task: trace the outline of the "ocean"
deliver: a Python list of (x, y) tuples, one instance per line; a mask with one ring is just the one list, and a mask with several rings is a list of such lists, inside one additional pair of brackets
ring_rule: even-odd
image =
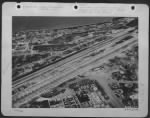
[(44, 17), (34, 16), (13, 16), (12, 21), (12, 32), (14, 33), (20, 31), (26, 30), (30, 30), (47, 29), (57, 29), (55, 28), (60, 29), (66, 27), (78, 26), (82, 25), (91, 24), (97, 23), (108, 22), (112, 20), (112, 17), (48, 17), (42, 16)]

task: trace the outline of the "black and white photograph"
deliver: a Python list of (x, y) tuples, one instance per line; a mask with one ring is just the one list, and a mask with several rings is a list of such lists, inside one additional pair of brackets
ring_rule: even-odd
[(24, 3), (6, 2), (2, 7), (2, 62), (2, 90), (1, 94), (2, 112), (5, 116), (48, 116), (55, 117), (59, 116), (72, 117), (145, 117), (148, 113), (148, 49), (149, 45), (148, 30), (148, 16), (149, 10), (147, 6), (142, 4), (101, 4), (73, 3)]
[(21, 17), (17, 16), (12, 19), (13, 22), (12, 27), (13, 31), (12, 42), (12, 107), (17, 108), (122, 108), (129, 107), (138, 108), (138, 18), (134, 17), (77, 17)]

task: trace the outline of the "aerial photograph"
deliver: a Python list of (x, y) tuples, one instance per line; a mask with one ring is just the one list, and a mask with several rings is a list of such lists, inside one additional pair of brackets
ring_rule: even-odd
[(73, 17), (29, 16), (13, 16), (12, 19), (12, 108), (139, 108), (139, 99), (138, 95), (139, 91), (138, 86), (138, 17)]

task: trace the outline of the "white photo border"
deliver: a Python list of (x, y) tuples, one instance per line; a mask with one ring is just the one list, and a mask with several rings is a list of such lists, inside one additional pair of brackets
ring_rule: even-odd
[[(20, 3), (21, 7), (20, 9), (16, 9), (17, 2), (5, 2), (2, 6), (2, 79), (1, 104), (2, 114), (6, 116), (67, 116), (86, 117), (84, 116), (93, 117), (143, 117), (147, 116), (148, 112), (148, 50), (149, 44), (148, 33), (149, 29), (148, 24), (149, 18), (148, 13), (149, 15), (149, 7), (144, 4), (114, 4), (90, 3), (78, 3), (78, 10), (74, 10), (74, 3), (40, 3), (24, 2)], [(50, 109), (42, 108), (38, 109), (34, 108), (12, 108), (12, 98), (11, 94), (12, 86), (12, 76), (11, 78), (12, 72), (11, 68), (12, 66), (12, 38), (12, 16), (65, 16), (76, 17), (76, 16), (89, 17), (138, 17), (139, 35), (138, 33), (139, 55), (139, 108), (137, 109), (132, 108), (128, 109), (124, 108), (80, 108), (81, 109), (73, 108), (66, 109), (64, 108), (56, 108)], [(131, 10), (131, 5), (135, 6), (135, 10)]]

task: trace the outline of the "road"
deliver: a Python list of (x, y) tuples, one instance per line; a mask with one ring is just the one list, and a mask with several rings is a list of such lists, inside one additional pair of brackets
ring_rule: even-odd
[[(77, 75), (81, 72), (83, 72), (83, 69), (87, 70), (87, 66), (88, 66), (94, 62), (96, 58), (90, 59), (90, 61), (83, 61), (85, 62), (81, 64), (73, 63), (76, 64), (72, 66), (73, 62), (81, 60), (79, 57), (81, 56), (75, 58), (77, 59), (74, 60), (69, 61), (71, 62), (66, 63), (62, 66), (57, 67), (58, 69), (63, 68), (64, 70), (62, 74), (62, 72), (57, 74), (53, 76), (52, 77), (52, 78), (45, 81), (41, 82), (34, 87), (36, 88), (32, 87), (31, 90), (29, 87), (29, 91), (27, 90), (26, 89), (26, 94), (22, 95), (19, 100), (16, 101), (14, 105), (15, 107), (19, 107), (20, 105), (21, 104), (22, 104), (35, 97), (38, 96), (45, 91), (46, 91), (51, 88), (52, 88), (57, 85), (58, 85), (63, 82), (67, 80), (72, 79), (70, 78)], [(115, 53), (121, 49), (123, 45), (122, 44), (120, 47), (120, 45), (115, 48), (116, 49), (111, 50), (111, 52), (106, 53), (97, 58), (97, 61), (101, 61), (99, 60), (106, 58), (105, 56), (109, 56), (111, 54)], [(122, 36), (122, 37), (114, 39), (112, 40), (120, 40), (125, 37), (125, 36)], [(82, 58), (86, 56), (87, 56), (87, 55), (83, 53), (84, 54), (80, 53), (83, 55)], [(93, 52), (92, 48), (91, 50), (88, 51), (88, 53), (89, 55), (89, 52)], [(70, 65), (70, 68), (68, 69), (64, 69), (64, 67), (68, 68)], [(124, 45), (128, 45), (132, 42), (127, 43), (129, 44), (124, 44)], [(103, 46), (98, 47), (96, 48), (103, 48)], [(108, 43), (107, 41), (106, 45), (107, 45), (111, 42)], [(126, 34), (126, 35), (127, 36), (131, 34)], [(56, 67), (54, 67), (55, 69), (56, 71)], [(25, 80), (24, 82), (26, 82)], [(23, 84), (22, 82), (21, 84)]]
[(75, 59), (79, 59), (79, 57), (81, 57), (91, 52), (92, 52), (97, 49), (103, 46), (108, 45), (108, 44), (116, 41), (121, 39), (122, 38), (126, 37), (127, 36), (131, 34), (121, 34), (121, 36), (119, 36), (116, 38), (111, 39), (106, 41), (101, 42), (98, 44), (94, 45), (86, 50), (76, 54), (57, 63), (55, 64), (53, 64), (38, 71), (34, 72), (31, 74), (19, 79), (15, 81), (13, 81), (13, 89), (21, 85), (21, 83), (23, 83), (27, 81), (37, 77), (41, 75), (43, 73), (45, 73), (53, 70), (54, 69), (64, 65), (69, 62), (75, 61)]

